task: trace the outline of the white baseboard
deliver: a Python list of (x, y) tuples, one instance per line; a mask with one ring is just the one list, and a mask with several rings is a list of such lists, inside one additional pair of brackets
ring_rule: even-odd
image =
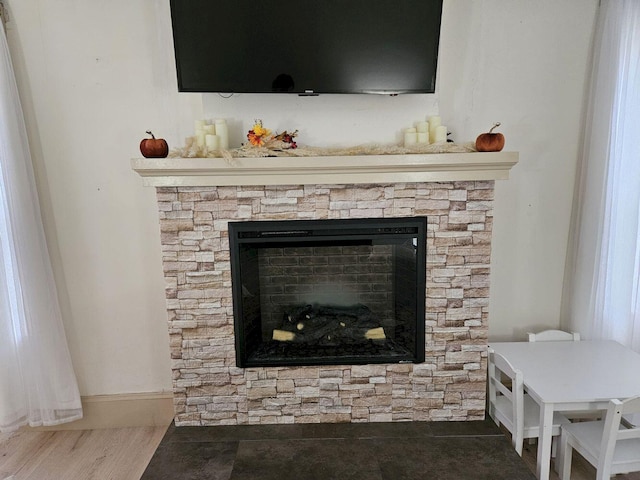
[(83, 407), (83, 419), (77, 421), (50, 427), (40, 427), (33, 430), (74, 430), (152, 426), (168, 426), (172, 421), (174, 416), (173, 401), (173, 394), (169, 392), (154, 392), (150, 393), (121, 394), (86, 396), (81, 398)]

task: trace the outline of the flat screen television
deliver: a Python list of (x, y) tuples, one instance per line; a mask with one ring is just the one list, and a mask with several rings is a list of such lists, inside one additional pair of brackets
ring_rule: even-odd
[(442, 5), (442, 0), (285, 0), (170, 0), (175, 55), (179, 90), (185, 92), (322, 94), (329, 93), (375, 93), (380, 94), (433, 93), (435, 88)]

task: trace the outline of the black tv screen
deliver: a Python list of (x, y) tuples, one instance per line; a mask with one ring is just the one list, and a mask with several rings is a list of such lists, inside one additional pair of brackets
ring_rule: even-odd
[(171, 12), (179, 91), (189, 92), (321, 94), (326, 93), (434, 93), (436, 73), (442, 6), (442, 0), (265, 0), (259, 2), (244, 0), (171, 0)]

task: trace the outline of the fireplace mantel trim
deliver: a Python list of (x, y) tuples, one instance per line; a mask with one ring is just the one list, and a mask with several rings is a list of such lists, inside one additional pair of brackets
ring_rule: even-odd
[(132, 168), (142, 177), (145, 186), (162, 187), (191, 186), (234, 186), (267, 185), (401, 183), (410, 182), (434, 182), (508, 179), (510, 170), (518, 161), (518, 152), (501, 152), (481, 153), (470, 153), (341, 156), (299, 157), (236, 158), (231, 162), (221, 158), (135, 158), (131, 160)]

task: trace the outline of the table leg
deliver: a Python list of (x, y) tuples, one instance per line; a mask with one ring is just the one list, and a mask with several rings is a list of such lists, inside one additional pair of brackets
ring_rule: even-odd
[(552, 441), (552, 433), (554, 406), (553, 404), (545, 403), (540, 406), (540, 435), (538, 440), (537, 461), (537, 476), (539, 480), (548, 480), (550, 472), (551, 451)]

